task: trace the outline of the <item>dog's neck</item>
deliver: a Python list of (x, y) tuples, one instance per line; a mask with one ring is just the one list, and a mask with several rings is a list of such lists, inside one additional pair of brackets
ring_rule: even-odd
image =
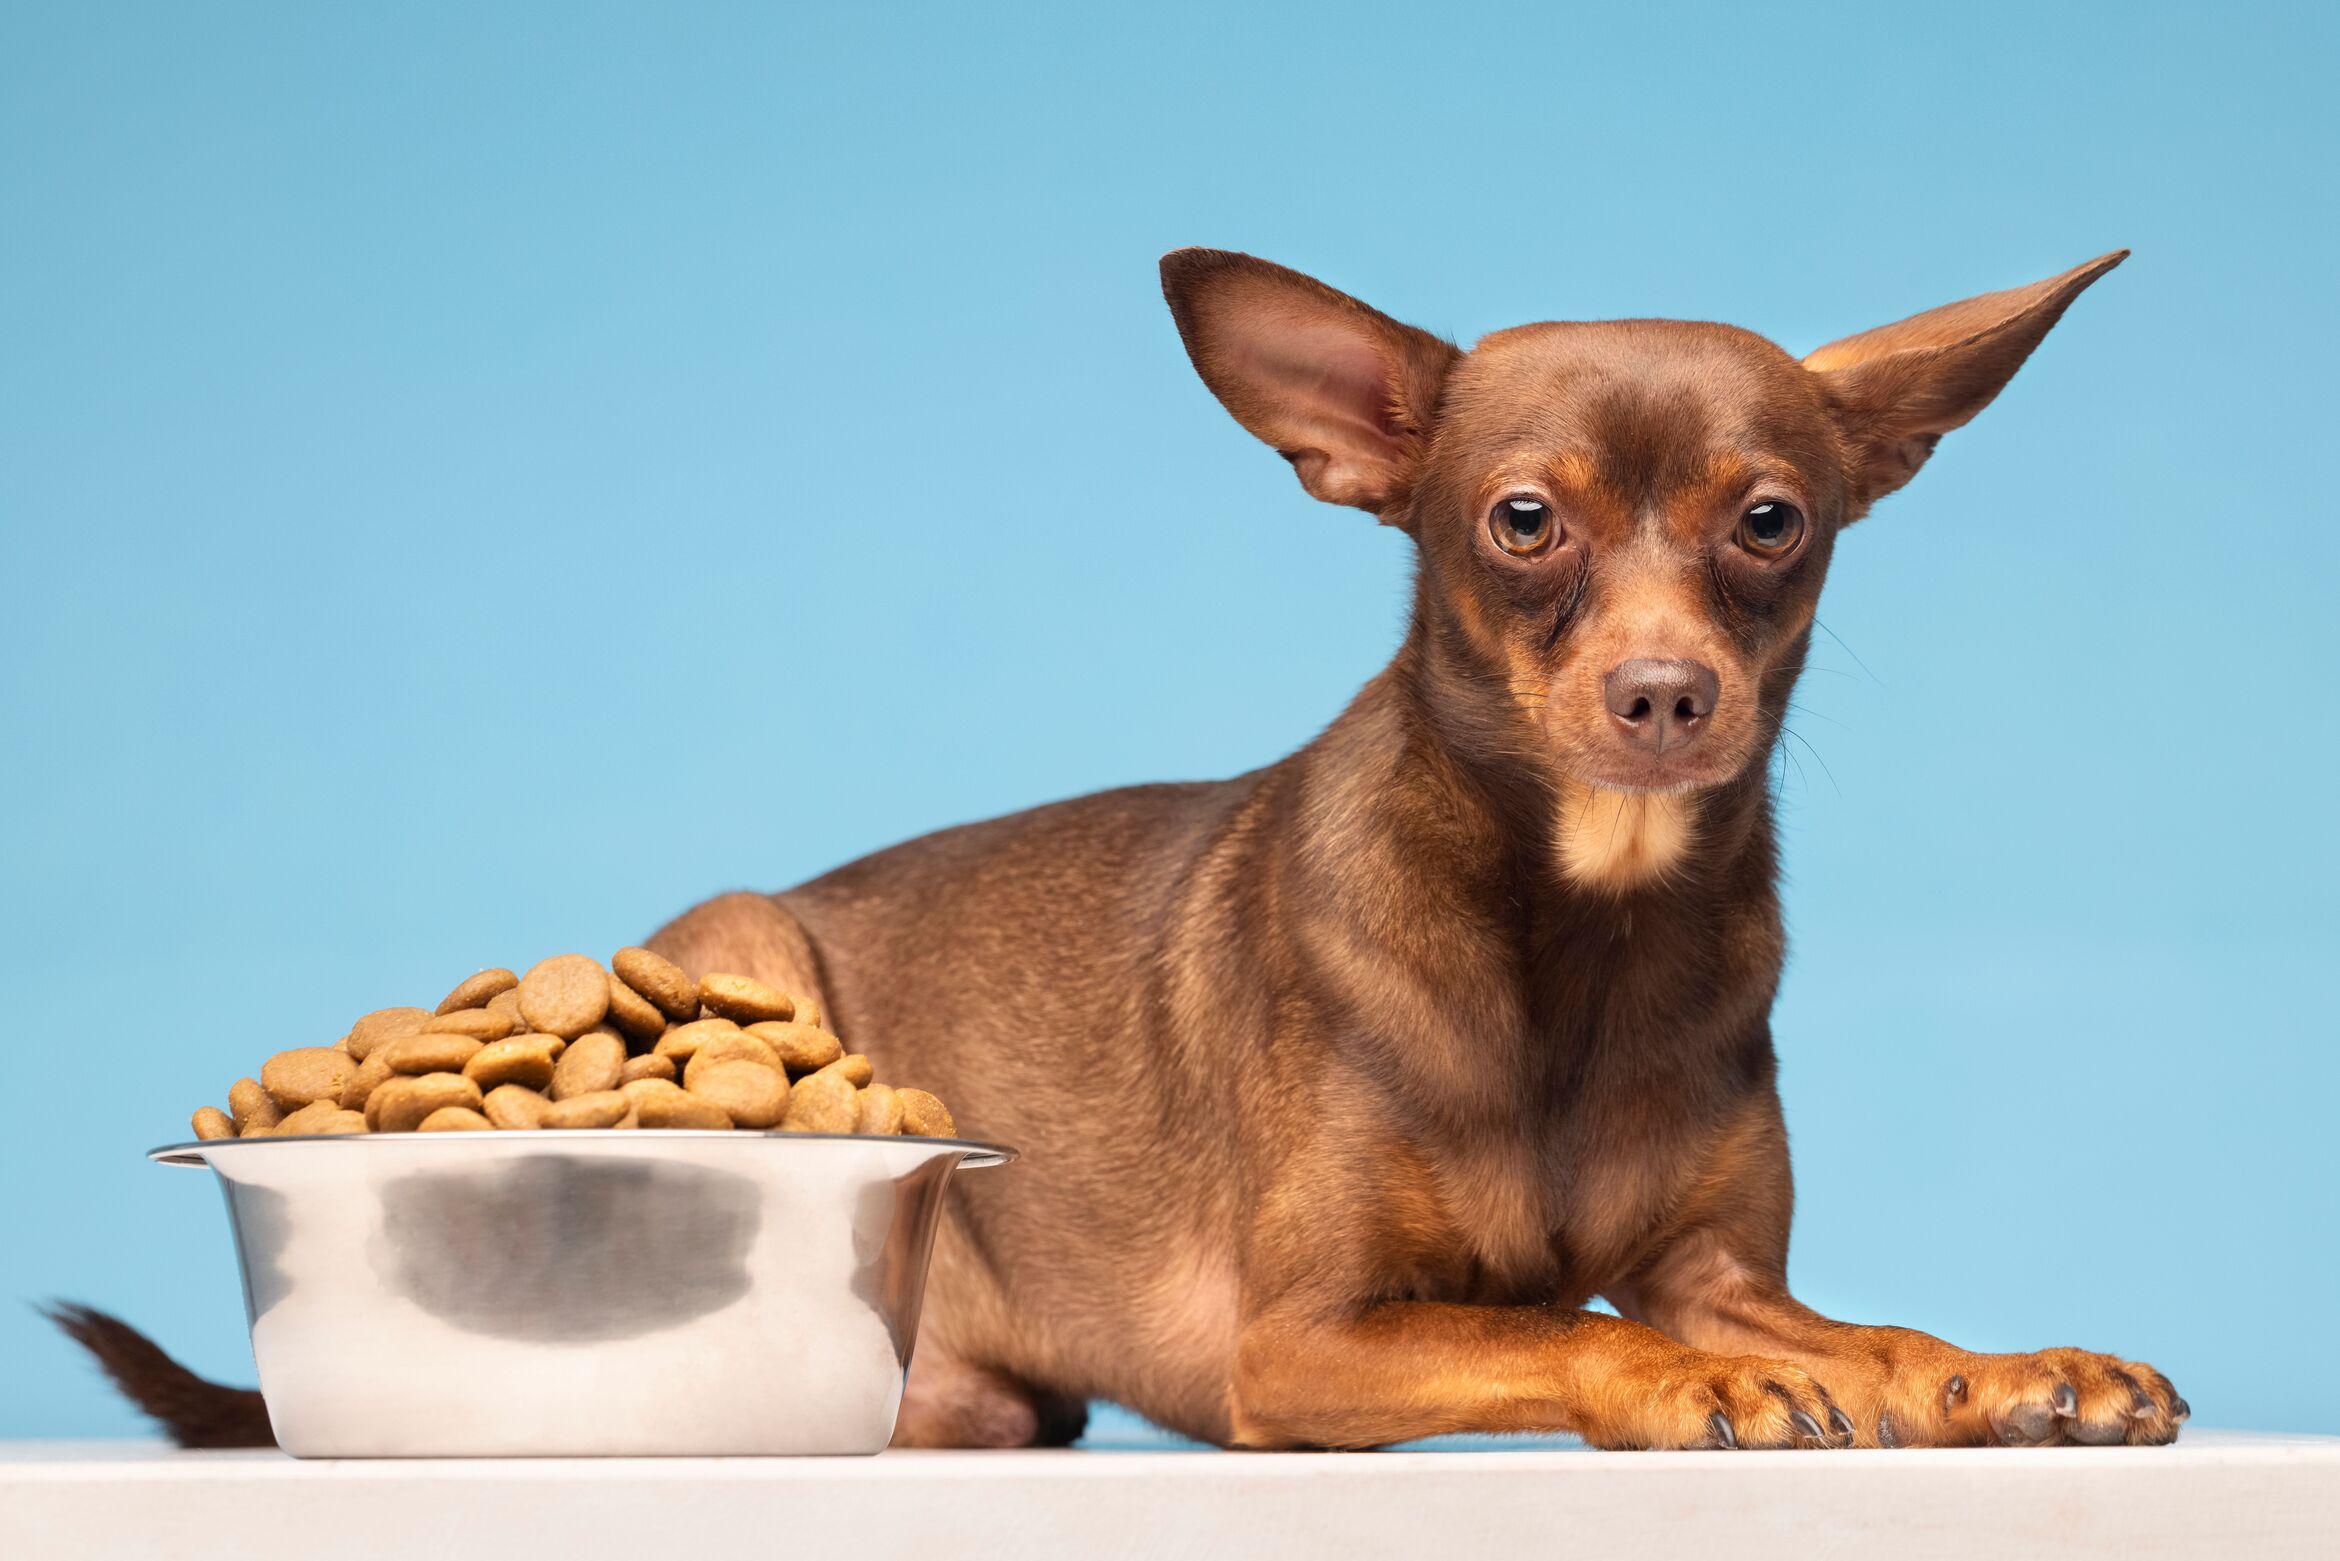
[(1536, 919), (1599, 920), (1761, 885), (1768, 894), (1777, 863), (1766, 778), (1769, 752), (1725, 785), (1684, 793), (1628, 793), (1596, 787), (1555, 772), (1518, 714), (1488, 684), (1441, 660), (1418, 621), (1402, 649), (1306, 753), (1308, 806), (1301, 827), (1319, 861), (1345, 857), (1352, 888), (1368, 890), (1376, 877), (1438, 903), (1456, 895), (1518, 907)]

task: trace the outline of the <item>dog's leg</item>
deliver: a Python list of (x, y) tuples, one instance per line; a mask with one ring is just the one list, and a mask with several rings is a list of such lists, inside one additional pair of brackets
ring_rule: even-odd
[(769, 895), (742, 891), (723, 894), (695, 906), (660, 929), (645, 945), (697, 978), (712, 971), (749, 976), (819, 1005), (822, 1013), (832, 1019), (815, 949), (796, 918)]
[(1573, 1431), (1598, 1446), (1615, 1448), (1812, 1447), (1850, 1444), (1849, 1428), (1824, 1387), (1799, 1367), (1782, 1360), (1703, 1353), (1631, 1320), (1568, 1308), (1389, 1301), (1345, 1320), (1289, 1315), (1255, 1321), (1243, 1332), (1231, 1405), (1232, 1441), (1238, 1445), (1363, 1447), (1452, 1432)]
[(1724, 1136), (1676, 1223), (1629, 1282), (1609, 1291), (1619, 1310), (1700, 1349), (1760, 1351), (1794, 1361), (1824, 1381), (1853, 1418), (1860, 1446), (1930, 1446), (2167, 1443), (2191, 1411), (2160, 1371), (2142, 1363), (2070, 1347), (1995, 1355), (1968, 1351), (1914, 1329), (1841, 1323), (1824, 1317), (1792, 1298), (1785, 1283), (1789, 1195), (1788, 1154), (1775, 1098), (1769, 1098)]
[(999, 1372), (967, 1364), (930, 1348), (914, 1358), (891, 1446), (926, 1448), (1006, 1448), (1071, 1445), (1085, 1428), (1087, 1410), (1083, 1402), (1038, 1390)]

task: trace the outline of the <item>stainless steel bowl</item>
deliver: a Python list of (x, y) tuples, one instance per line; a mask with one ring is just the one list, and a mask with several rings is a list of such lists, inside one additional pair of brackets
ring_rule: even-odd
[(916, 1336), (926, 1267), (945, 1189), (955, 1168), (1002, 1165), (1013, 1151), (965, 1140), (732, 1132), (543, 1131), (217, 1140), (151, 1150), (163, 1164), (208, 1165), (219, 1175), (235, 1233), (260, 1384), (279, 1443), (302, 1457), (867, 1454), (889, 1441)]

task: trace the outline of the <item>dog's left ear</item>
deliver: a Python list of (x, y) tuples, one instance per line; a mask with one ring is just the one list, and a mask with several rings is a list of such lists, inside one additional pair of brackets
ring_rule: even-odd
[(1874, 501), (1904, 485), (1930, 455), (1941, 435), (1968, 422), (1996, 396), (2073, 301), (2088, 286), (2127, 257), (2122, 249), (2030, 286), (1976, 296), (1828, 344), (1805, 358), (1803, 366), (1819, 375), (1831, 408), (1854, 450), (1852, 503), (1846, 519), (1858, 518)]

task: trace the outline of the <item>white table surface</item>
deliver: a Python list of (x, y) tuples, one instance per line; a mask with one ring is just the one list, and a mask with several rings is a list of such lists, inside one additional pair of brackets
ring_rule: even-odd
[(1339, 1454), (1241, 1454), (1177, 1451), (900, 1452), (858, 1459), (297, 1461), (276, 1452), (183, 1452), (136, 1441), (0, 1443), (0, 1557), (21, 1561), (84, 1557), (239, 1558), (558, 1556), (576, 1561), (778, 1561), (798, 1557), (1097, 1557), (1400, 1556), (1435, 1561), (1506, 1555), (1897, 1560), (2102, 1556), (2131, 1561), (2211, 1555), (2257, 1561), (2340, 1556), (2340, 1439), (2191, 1430), (2174, 1448), (1766, 1453), (1610, 1454), (1572, 1447)]

